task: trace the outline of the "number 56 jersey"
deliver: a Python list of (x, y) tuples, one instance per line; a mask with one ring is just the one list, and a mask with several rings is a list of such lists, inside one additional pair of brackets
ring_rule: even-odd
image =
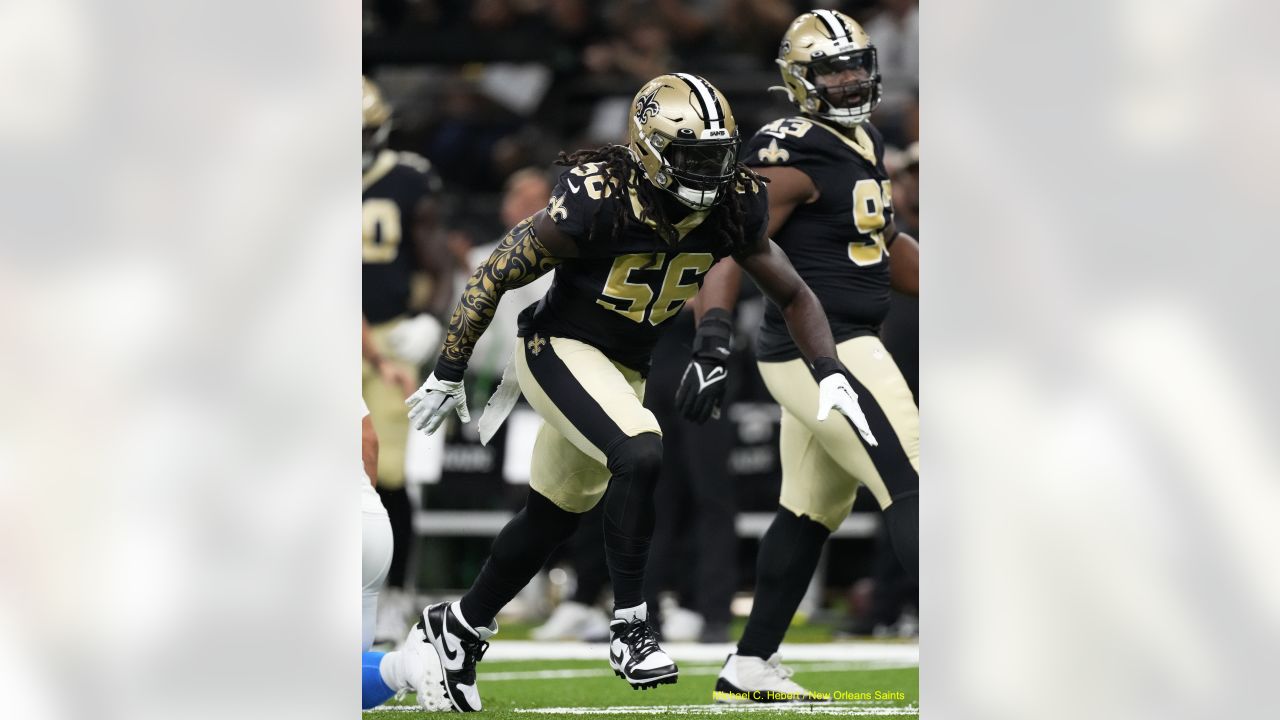
[[(520, 314), (519, 336), (567, 337), (592, 345), (613, 361), (647, 374), (653, 347), (666, 326), (698, 291), (709, 268), (732, 250), (718, 229), (726, 209), (724, 201), (708, 211), (691, 211), (666, 198), (660, 198), (679, 239), (674, 245), (664, 242), (652, 222), (641, 222), (642, 207), (634, 184), (621, 191), (615, 183), (605, 184), (600, 163), (589, 163), (572, 168), (562, 176), (554, 189), (546, 211), (561, 232), (574, 240), (580, 256), (560, 263), (548, 294)], [(750, 238), (761, 238), (767, 225), (768, 204), (763, 184), (752, 183), (750, 187), (736, 187), (742, 213), (742, 232)], [(632, 167), (631, 182), (647, 182)], [(623, 214), (615, 233), (614, 224), (619, 209)]]
[[(836, 343), (858, 336), (875, 334), (888, 311), (890, 295), (888, 251), (882, 231), (892, 219), (891, 186), (883, 161), (884, 147), (880, 133), (868, 122), (848, 133), (812, 118), (798, 116), (780, 119), (765, 126), (744, 146), (742, 161), (752, 167), (792, 167), (808, 175), (820, 193), (818, 201), (797, 206), (773, 238), (820, 301), (826, 311)], [(801, 356), (790, 336), (779, 308), (769, 302), (757, 346), (758, 360), (784, 362)]]

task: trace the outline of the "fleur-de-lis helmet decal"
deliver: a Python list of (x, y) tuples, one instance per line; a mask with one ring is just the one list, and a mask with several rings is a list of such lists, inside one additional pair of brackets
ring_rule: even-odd
[(661, 86), (655, 86), (650, 92), (640, 95), (636, 98), (635, 109), (635, 115), (636, 121), (643, 125), (647, 124), (648, 120), (658, 114), (660, 110), (660, 106), (655, 98)]

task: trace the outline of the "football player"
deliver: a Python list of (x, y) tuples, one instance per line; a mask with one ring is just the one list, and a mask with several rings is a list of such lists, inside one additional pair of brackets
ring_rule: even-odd
[[(504, 292), (555, 270), (548, 294), (520, 314), (513, 377), (544, 423), (535, 442), (528, 503), (499, 533), (479, 576), (460, 601), (428, 606), (408, 641), (430, 642), (439, 653), (450, 699), (459, 711), (480, 710), (475, 670), (497, 628), (495, 616), (538, 571), (554, 549), (574, 532), (583, 513), (602, 501), (606, 557), (615, 596), (608, 660), (616, 674), (638, 689), (677, 681), (678, 667), (657, 643), (642, 596), (645, 566), (654, 522), (653, 492), (662, 459), (661, 428), (642, 402), (650, 353), (660, 333), (697, 291), (708, 269), (731, 254), (777, 304), (822, 389), (809, 409), (825, 415), (834, 407), (860, 425), (866, 424), (835, 354), (836, 349), (819, 302), (765, 233), (767, 196), (758, 176), (736, 161), (739, 142), (734, 118), (722, 93), (701, 77), (678, 72), (651, 79), (635, 96), (628, 119), (628, 143), (561, 156), (560, 163), (571, 167), (556, 184), (547, 207), (516, 225), (470, 279), (448, 326), (444, 347), (433, 374), (409, 399), (411, 425), (432, 434), (453, 411), (469, 422), (462, 377), (477, 339), (486, 329)], [(479, 424), (482, 438), (488, 436), (515, 399), (504, 382)], [(709, 375), (702, 382), (718, 384), (723, 376)]]
[[(453, 290), (453, 271), (435, 228), (434, 196), (440, 189), (440, 181), (427, 160), (411, 153), (393, 151), (385, 147), (391, 127), (391, 111), (373, 82), (362, 78), (363, 131), (362, 135), (363, 203), (362, 261), (363, 311), (370, 326), (371, 351), (366, 350), (362, 371), (362, 390), (381, 440), (377, 486), (390, 516), (397, 543), (389, 578), (389, 589), (396, 592), (404, 580), (406, 551), (412, 538), (410, 502), (404, 488), (404, 455), (409, 429), (403, 413), (403, 400), (420, 382), (419, 367), (437, 351), (442, 333), (440, 319), (447, 316)], [(427, 312), (410, 316), (410, 281), (416, 272), (425, 272), (431, 279), (432, 290)], [(403, 617), (391, 623), (396, 638), (404, 632)], [(392, 630), (383, 627), (379, 632), (384, 637)]]
[[(821, 393), (801, 349), (787, 334), (784, 308), (769, 304), (757, 343), (758, 366), (768, 389), (782, 408), (780, 452), (783, 473), (779, 509), (759, 547), (756, 594), (749, 620), (736, 652), (728, 658), (717, 681), (715, 699), (725, 702), (757, 697), (817, 698), (789, 678), (776, 653), (817, 565), (824, 542), (849, 514), (859, 482), (867, 487), (880, 505), (899, 559), (914, 579), (918, 570), (918, 411), (904, 378), (876, 334), (888, 309), (891, 287), (916, 294), (918, 246), (913, 238), (895, 229), (882, 137), (868, 119), (882, 94), (875, 49), (859, 24), (837, 11), (817, 10), (796, 17), (782, 39), (778, 59), (786, 93), (801, 113), (766, 124), (745, 146), (743, 161), (770, 181), (768, 232), (820, 300), (838, 342), (838, 360), (848, 369), (847, 382), (857, 391), (878, 445), (863, 442), (861, 430), (845, 422), (823, 422), (811, 409)], [(729, 345), (720, 321), (736, 296), (740, 274), (727, 263), (711, 272), (694, 309), (703, 312), (694, 354), (681, 391), (687, 418), (704, 419), (721, 399), (723, 384), (707, 387), (694, 380), (724, 371)]]
[(362, 708), (367, 709), (380, 705), (400, 692), (416, 691), (419, 705), (430, 710), (447, 710), (451, 707), (445, 699), (440, 683), (438, 661), (420, 643), (402, 650), (385, 653), (371, 651), (378, 595), (386, 578), (391, 561), (393, 541), (387, 513), (374, 489), (379, 443), (366, 405), (362, 420), (362, 455), (365, 473), (362, 480)]

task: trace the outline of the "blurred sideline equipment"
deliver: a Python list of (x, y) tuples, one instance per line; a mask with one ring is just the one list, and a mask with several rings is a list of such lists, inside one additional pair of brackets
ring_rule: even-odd
[(599, 608), (570, 600), (566, 600), (558, 605), (546, 622), (531, 633), (533, 640), (570, 640), (593, 641), (609, 636), (609, 619)]

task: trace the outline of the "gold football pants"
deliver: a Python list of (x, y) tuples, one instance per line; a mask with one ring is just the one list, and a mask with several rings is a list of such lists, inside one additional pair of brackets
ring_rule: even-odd
[[(404, 464), (409, 428), (407, 409), (402, 388), (384, 382), (373, 367), (366, 361), (362, 361), (362, 392), (379, 439), (378, 478), (378, 488), (393, 490), (403, 487), (405, 482)], [(386, 337), (404, 318), (398, 318), (387, 322), (369, 326), (369, 332), (372, 343), (384, 357), (394, 358)], [(408, 368), (416, 383), (420, 381), (417, 368)]]
[(536, 335), (521, 339), (515, 355), (517, 376), (523, 395), (545, 421), (536, 438), (532, 456), (530, 486), (565, 511), (582, 513), (592, 509), (604, 494), (611, 476), (606, 462), (610, 450), (625, 439), (647, 432), (662, 434), (655, 416), (643, 405), (645, 380), (637, 371), (609, 360), (598, 348), (573, 339)]
[(876, 448), (865, 445), (850, 421), (834, 409), (825, 422), (817, 422), (818, 387), (804, 359), (757, 363), (762, 376), (773, 398), (782, 406), (780, 450), (783, 477), (780, 504), (797, 515), (806, 515), (834, 531), (850, 512), (859, 482), (869, 489), (882, 509), (892, 504), (894, 498), (918, 493), (919, 417), (912, 395), (897, 365), (876, 336), (864, 336), (843, 341), (836, 347), (840, 361), (853, 373), (858, 401), (879, 444)]

